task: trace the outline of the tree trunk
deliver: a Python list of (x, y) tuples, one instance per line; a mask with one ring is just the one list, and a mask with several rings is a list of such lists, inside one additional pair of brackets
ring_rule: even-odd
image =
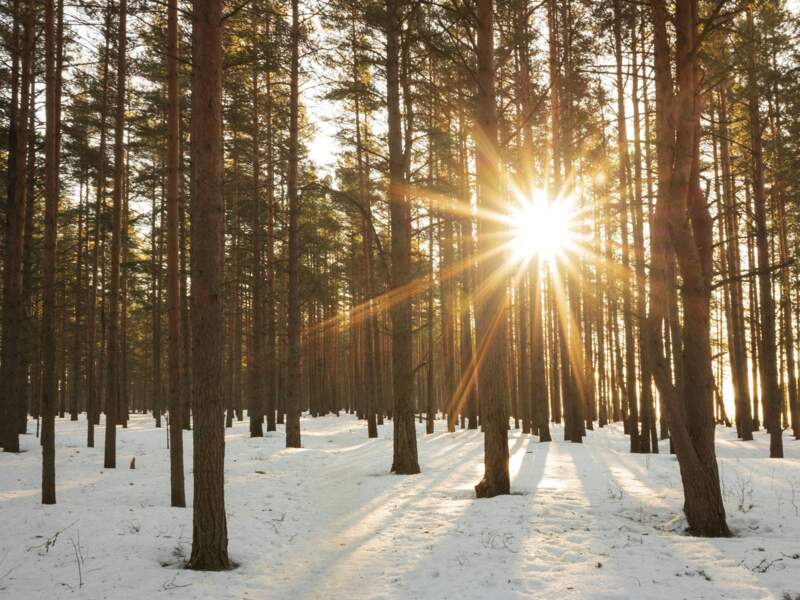
[(107, 341), (107, 370), (106, 423), (104, 453), (104, 468), (116, 468), (116, 433), (119, 393), (119, 376), (118, 372), (119, 352), (118, 345), (120, 266), (122, 227), (122, 199), (124, 180), (124, 126), (126, 71), (126, 42), (127, 0), (119, 0), (119, 13), (117, 59), (117, 87), (115, 113), (114, 177), (112, 223), (111, 266), (109, 301), (109, 313)]
[(748, 61), (748, 79), (747, 84), (751, 149), (753, 161), (752, 183), (756, 237), (761, 326), (760, 360), (762, 365), (763, 379), (761, 383), (762, 401), (766, 411), (766, 423), (770, 436), (770, 458), (783, 458), (782, 430), (780, 421), (781, 397), (778, 381), (775, 320), (775, 309), (772, 288), (772, 278), (768, 245), (769, 237), (766, 219), (766, 198), (764, 182), (764, 170), (762, 144), (762, 128), (759, 110), (759, 87), (756, 68), (756, 42), (752, 11), (749, 7), (747, 13), (747, 26), (750, 42)]
[(189, 567), (198, 570), (223, 570), (232, 567), (227, 552), (228, 539), (224, 495), (224, 465), (225, 437), (222, 381), (223, 369), (223, 326), (222, 303), (223, 267), (221, 259), (223, 227), (222, 162), (222, 0), (193, 0), (192, 51), (192, 169), (191, 238), (192, 242), (191, 269), (193, 401), (194, 421), (193, 437), (194, 445), (193, 541)]
[(531, 333), (531, 369), (532, 375), (533, 413), (534, 430), (538, 430), (540, 442), (552, 442), (549, 426), (549, 411), (545, 372), (543, 325), (542, 310), (541, 267), (538, 261), (534, 264), (530, 283)]
[[(508, 420), (503, 381), (504, 354), (502, 345), (505, 341), (507, 300), (505, 281), (498, 276), (503, 272), (505, 255), (502, 251), (502, 225), (484, 217), (479, 217), (479, 253), (485, 257), (479, 266), (483, 285), (487, 286), (478, 310), (477, 329), (478, 338), (477, 365), (481, 418), (484, 429), (484, 477), (475, 487), (477, 497), (491, 497), (510, 493), (508, 434)], [(495, 97), (494, 27), (494, 0), (478, 0), (476, 8), (477, 26), (477, 81), (478, 89), (476, 113), (476, 173), (478, 206), (486, 210), (497, 209), (500, 203), (499, 168), (497, 153), (497, 119)]]
[(56, 330), (55, 326), (56, 312), (55, 284), (58, 200), (58, 146), (57, 125), (60, 109), (56, 87), (56, 35), (54, 23), (54, 0), (45, 0), (45, 52), (46, 116), (45, 139), (45, 220), (42, 331), (43, 377), (42, 404), (42, 504), (56, 504), (55, 471), (55, 404), (57, 391), (56, 372)]
[[(152, 192), (151, 225), (151, 318), (152, 343), (151, 360), (152, 371), (151, 378), (152, 387), (151, 407), (156, 429), (161, 427), (162, 401), (162, 369), (161, 352), (162, 348), (161, 339), (161, 278), (162, 256), (163, 222), (160, 215), (165, 191), (162, 184), (160, 191), (160, 201), (158, 205), (156, 199), (159, 195), (154, 186)], [(153, 169), (153, 182), (160, 180), (159, 171), (154, 160)], [(157, 215), (159, 215), (158, 226), (157, 225)]]
[(389, 193), (391, 240), (391, 299), (393, 404), (393, 460), (391, 471), (398, 474), (415, 474), (420, 472), (417, 453), (416, 432), (414, 421), (413, 393), (414, 381), (412, 363), (412, 320), (410, 295), (411, 271), (410, 207), (405, 189), (405, 173), (400, 106), (400, 79), (399, 72), (401, 21), (400, 6), (402, 0), (386, 0), (386, 70), (389, 159)]
[(276, 400), (277, 366), (275, 345), (276, 341), (275, 283), (276, 275), (274, 252), (275, 236), (274, 232), (275, 216), (275, 199), (274, 162), (273, 149), (274, 145), (273, 128), (273, 101), (271, 85), (271, 72), (266, 73), (266, 93), (267, 97), (266, 120), (267, 152), (267, 233), (266, 266), (267, 270), (266, 337), (266, 371), (265, 378), (267, 421), (267, 431), (276, 431)]
[(82, 170), (79, 183), (78, 226), (75, 262), (75, 279), (73, 291), (74, 313), (72, 356), (70, 382), (70, 421), (77, 421), (79, 414), (79, 400), (82, 387), (82, 330), (81, 326), (83, 317), (83, 283), (84, 229), (84, 186), (85, 172)]
[[(679, 0), (676, 16), (677, 41), (676, 46), (677, 84), (674, 92), (666, 30), (667, 10), (664, 0), (651, 0), (654, 30), (655, 76), (656, 84), (658, 197), (651, 235), (651, 257), (650, 311), (647, 321), (647, 342), (652, 358), (653, 374), (667, 414), (672, 443), (678, 459), (684, 491), (684, 509), (691, 534), (704, 537), (729, 536), (722, 497), (714, 444), (713, 383), (709, 334), (710, 322), (711, 270), (711, 221), (705, 199), (699, 191), (698, 160), (699, 150), (700, 104), (698, 99), (696, 51), (697, 0)], [(684, 320), (682, 327), (672, 323), (682, 339), (673, 336), (673, 344), (681, 344), (680, 366), (683, 371), (673, 384), (669, 368), (669, 357), (664, 355), (662, 328), (670, 316), (670, 288), (674, 286), (669, 269), (673, 251), (677, 258), (683, 282), (682, 295)]]
[[(248, 363), (248, 372), (250, 376), (250, 383), (248, 412), (251, 437), (263, 437), (264, 369), (263, 334), (262, 263), (263, 243), (262, 232), (260, 185), (260, 123), (258, 85), (258, 77), (256, 67), (252, 74), (252, 110), (253, 178), (253, 246), (252, 305), (252, 353), (253, 361)], [(258, 44), (258, 32), (256, 16), (253, 16), (253, 45)]]
[(626, 432), (630, 437), (630, 452), (641, 452), (640, 443), (636, 386), (634, 327), (632, 316), (632, 291), (634, 287), (631, 279), (628, 222), (628, 212), (633, 202), (630, 192), (630, 163), (626, 130), (627, 126), (624, 96), (624, 85), (622, 69), (621, 25), (622, 19), (620, 0), (614, 0), (614, 30), (617, 86), (617, 127), (619, 162), (620, 232), (622, 241), (623, 289), (623, 317), (625, 337), (625, 403), (627, 410)]
[(727, 84), (724, 84), (719, 95), (720, 151), (720, 163), (722, 174), (722, 185), (724, 204), (724, 219), (727, 242), (725, 246), (725, 257), (728, 278), (732, 280), (729, 286), (731, 323), (730, 327), (733, 346), (731, 350), (732, 375), (734, 380), (736, 415), (738, 433), (743, 440), (752, 440), (753, 420), (750, 396), (742, 283), (740, 277), (738, 214), (735, 199), (729, 147), (729, 138), (727, 104)]
[(179, 240), (178, 222), (179, 218), (180, 169), (180, 93), (178, 74), (179, 49), (178, 40), (178, 0), (169, 0), (167, 11), (167, 88), (168, 96), (167, 119), (167, 266), (168, 356), (169, 385), (168, 390), (170, 454), (171, 503), (172, 507), (185, 507), (182, 422), (180, 329)]
[(94, 229), (92, 255), (92, 272), (89, 301), (87, 331), (88, 329), (87, 374), (87, 447), (94, 447), (94, 427), (97, 422), (100, 408), (97, 377), (98, 368), (97, 349), (97, 301), (99, 277), (100, 248), (104, 234), (102, 226), (105, 200), (106, 184), (107, 114), (111, 29), (111, 0), (106, 4), (104, 31), (105, 47), (103, 52), (102, 83), (100, 106), (100, 138), (97, 171), (97, 184), (94, 221)]
[[(23, 355), (19, 350), (25, 315), (23, 303), (23, 251), (28, 169), (34, 169), (34, 164), (28, 165), (29, 121), (31, 82), (33, 75), (34, 7), (30, 0), (25, 0), (22, 21), (22, 40), (18, 34), (18, 4), (15, 4), (15, 16), (12, 60), (14, 65), (11, 116), (9, 131), (8, 177), (3, 279), (3, 295), (2, 360), (0, 364), (0, 384), (2, 388), (2, 407), (0, 429), (0, 444), (6, 452), (19, 452), (19, 435), (24, 429), (27, 409), (23, 393)], [(21, 54), (21, 82), (17, 83), (19, 68), (18, 54)]]
[(287, 192), (289, 207), (289, 235), (288, 328), (288, 386), (286, 402), (286, 446), (299, 448), (301, 444), (300, 420), (301, 408), (301, 355), (300, 340), (302, 328), (299, 283), (301, 254), (299, 213), (298, 178), (299, 145), (298, 136), (298, 112), (299, 92), (298, 88), (299, 66), (299, 29), (298, 0), (292, 0), (291, 50), (290, 98), (289, 152), (287, 184)]

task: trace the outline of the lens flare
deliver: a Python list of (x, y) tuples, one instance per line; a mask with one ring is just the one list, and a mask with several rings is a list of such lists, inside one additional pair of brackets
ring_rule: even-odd
[(512, 256), (515, 261), (526, 261), (536, 257), (543, 261), (553, 261), (563, 255), (573, 244), (576, 236), (574, 219), (575, 211), (574, 201), (570, 198), (549, 199), (544, 191), (536, 191), (531, 198), (525, 200), (511, 212), (510, 217), (512, 232), (512, 239), (510, 243)]

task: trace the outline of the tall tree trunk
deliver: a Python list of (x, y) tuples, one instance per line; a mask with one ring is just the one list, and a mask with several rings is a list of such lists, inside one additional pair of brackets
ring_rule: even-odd
[(109, 302), (109, 315), (107, 340), (107, 370), (106, 423), (104, 453), (104, 468), (116, 468), (116, 428), (118, 415), (119, 393), (119, 376), (118, 372), (119, 354), (118, 341), (121, 239), (122, 233), (122, 199), (124, 180), (124, 159), (125, 95), (127, 61), (126, 56), (127, 32), (127, 0), (119, 0), (119, 11), (117, 58), (117, 85), (115, 115), (114, 175), (112, 223), (111, 264)]
[(412, 363), (412, 317), (409, 285), (411, 281), (411, 247), (410, 230), (411, 212), (405, 189), (405, 172), (400, 103), (400, 70), (401, 0), (386, 0), (386, 74), (388, 121), (389, 167), (389, 194), (391, 238), (391, 298), (393, 403), (393, 460), (391, 471), (400, 474), (415, 474), (420, 472), (417, 453), (416, 432), (414, 421), (413, 390), (414, 382)]
[(545, 372), (544, 340), (543, 331), (541, 275), (541, 265), (537, 259), (533, 266), (530, 285), (531, 333), (531, 361), (534, 429), (538, 431), (540, 442), (548, 442), (552, 440), (549, 428), (549, 411)]
[[(440, 269), (444, 271), (440, 278), (441, 302), (441, 350), (442, 364), (444, 368), (444, 382), (445, 396), (448, 400), (447, 415), (447, 423), (448, 431), (454, 431), (460, 413), (465, 412), (462, 404), (454, 393), (457, 386), (455, 368), (455, 332), (453, 312), (455, 287), (452, 272), (456, 268), (453, 247), (453, 239), (454, 229), (453, 218), (446, 209), (440, 216), (440, 228), (441, 234), (439, 238), (440, 259)], [(434, 185), (434, 180), (432, 176), (430, 185)], [(431, 130), (435, 127), (431, 123)]]
[[(248, 412), (251, 437), (263, 437), (264, 369), (263, 336), (262, 261), (263, 245), (261, 212), (260, 165), (260, 123), (257, 67), (254, 67), (252, 75), (252, 101), (253, 187), (253, 254), (252, 299), (253, 304), (252, 355), (254, 360), (247, 365), (250, 376), (250, 383)], [(257, 16), (253, 16), (253, 43), (258, 44)]]
[[(365, 114), (364, 134), (362, 136), (362, 124), (361, 91), (355, 91), (354, 96), (354, 107), (356, 158), (359, 202), (362, 214), (363, 255), (365, 272), (364, 277), (364, 317), (362, 327), (364, 346), (363, 367), (366, 383), (366, 398), (365, 407), (369, 438), (376, 438), (378, 434), (376, 414), (378, 385), (376, 363), (376, 342), (374, 334), (374, 323), (377, 304), (373, 301), (374, 289), (373, 258), (373, 229), (371, 201), (368, 186), (369, 175), (365, 157), (365, 142), (368, 120)], [(361, 62), (356, 31), (357, 16), (355, 8), (351, 16), (350, 41), (352, 56), (352, 81), (357, 90), (361, 75), (359, 69)]]
[(183, 419), (181, 388), (181, 360), (180, 343), (181, 331), (179, 265), (179, 233), (178, 229), (179, 213), (180, 175), (180, 93), (178, 73), (179, 50), (178, 39), (178, 0), (169, 0), (167, 11), (167, 90), (168, 94), (167, 123), (167, 264), (168, 358), (169, 383), (168, 392), (170, 457), (171, 503), (172, 507), (185, 507), (182, 423)]
[(42, 333), (43, 377), (42, 404), (42, 504), (56, 504), (55, 473), (55, 406), (57, 390), (56, 371), (56, 330), (55, 326), (56, 312), (55, 284), (58, 200), (58, 144), (57, 127), (60, 109), (56, 87), (56, 33), (54, 23), (54, 0), (45, 0), (45, 70), (46, 100), (45, 155), (45, 217)]
[(791, 414), (791, 425), (795, 439), (800, 439), (800, 403), (798, 399), (798, 389), (794, 348), (794, 321), (792, 312), (789, 261), (790, 263), (788, 232), (788, 222), (783, 189), (779, 188), (776, 192), (777, 196), (780, 242), (780, 258), (783, 265), (781, 269), (781, 306), (783, 319), (782, 338), (785, 343), (786, 365), (786, 386)]
[(243, 419), (242, 411), (241, 382), (241, 285), (242, 281), (239, 248), (241, 233), (239, 222), (240, 186), (239, 148), (236, 132), (234, 132), (232, 146), (233, 174), (230, 223), (231, 251), (230, 316), (229, 328), (227, 334), (230, 339), (228, 347), (228, 360), (226, 372), (226, 386), (227, 400), (225, 424), (226, 428), (231, 427), (235, 415), (239, 420)]
[(192, 55), (192, 165), (191, 240), (192, 364), (194, 428), (193, 433), (194, 450), (193, 539), (189, 567), (198, 570), (223, 570), (232, 567), (227, 552), (228, 541), (224, 494), (224, 469), (225, 435), (222, 381), (223, 371), (223, 324), (222, 305), (223, 265), (221, 260), (224, 208), (222, 192), (222, 31), (223, 25), (222, 0), (193, 0)]
[(626, 432), (630, 437), (630, 452), (641, 452), (640, 443), (636, 386), (634, 327), (632, 315), (632, 291), (634, 287), (631, 279), (628, 222), (628, 212), (633, 202), (630, 192), (630, 163), (626, 130), (627, 126), (624, 96), (624, 83), (622, 69), (622, 51), (621, 32), (622, 18), (620, 0), (614, 0), (614, 26), (617, 90), (617, 127), (619, 162), (620, 232), (622, 241), (623, 289), (623, 317), (625, 336), (625, 403), (628, 410), (628, 419), (626, 423)]
[(299, 448), (301, 444), (300, 424), (301, 404), (300, 380), (301, 376), (301, 313), (299, 283), (301, 254), (300, 241), (298, 178), (299, 145), (298, 136), (298, 113), (299, 91), (298, 87), (299, 67), (299, 27), (298, 0), (292, 0), (291, 48), (290, 100), (289, 151), (287, 186), (287, 192), (289, 207), (289, 251), (288, 312), (288, 386), (286, 404), (286, 446)]
[[(34, 301), (35, 297), (33, 272), (34, 250), (33, 234), (35, 218), (35, 191), (36, 177), (34, 168), (27, 168), (27, 189), (25, 193), (25, 219), (22, 256), (22, 292), (21, 301), (24, 307), (22, 317), (21, 341), (24, 345), (23, 350), (22, 363), (19, 373), (21, 380), (21, 404), (19, 408), (19, 432), (24, 434), (27, 430), (26, 404), (29, 408), (33, 416), (33, 409), (41, 395), (37, 387), (40, 377), (39, 345), (36, 341), (35, 329), (33, 325), (34, 317)], [(35, 78), (32, 73), (30, 80), (31, 88), (29, 94), (30, 100), (28, 130), (28, 165), (34, 165), (36, 160), (35, 111)], [(30, 373), (30, 384), (27, 382)]]
[[(64, 418), (65, 414), (67, 383), (67, 364), (65, 352), (66, 324), (66, 272), (63, 268), (56, 276), (56, 280), (60, 279), (60, 299), (57, 305), (59, 324), (56, 341), (60, 342), (57, 346), (56, 362), (58, 371), (57, 376), (58, 404), (58, 418)], [(62, 85), (63, 43), (63, 0), (57, 0), (55, 7), (56, 13), (55, 36), (55, 48), (54, 101), (55, 106), (61, 107)], [(54, 113), (55, 125), (55, 147), (61, 149), (61, 113), (60, 108)], [(60, 150), (55, 153), (56, 190), (55, 192), (56, 198), (60, 198), (61, 187), (60, 180)], [(20, 390), (25, 388), (24, 383), (20, 382)]]
[[(473, 256), (473, 222), (470, 209), (463, 211), (459, 219), (461, 273), (460, 279), (461, 289), (461, 297), (459, 309), (460, 319), (460, 377), (458, 395), (458, 402), (466, 416), (467, 429), (478, 429), (478, 412), (477, 383), (472, 375), (473, 353), (472, 304)], [(470, 206), (470, 194), (465, 116), (463, 109), (459, 109), (458, 120), (458, 202), (463, 206)]]
[[(651, 262), (650, 311), (647, 321), (648, 349), (652, 355), (653, 375), (666, 410), (672, 442), (678, 459), (684, 491), (684, 511), (692, 534), (705, 537), (730, 536), (726, 522), (714, 445), (713, 382), (709, 333), (712, 264), (711, 221), (705, 199), (699, 189), (698, 161), (701, 105), (698, 96), (696, 37), (697, 17), (697, 0), (679, 0), (676, 15), (676, 51), (675, 56), (677, 85), (673, 86), (666, 29), (667, 11), (665, 0), (651, 0), (653, 18), (656, 91), (658, 195), (651, 236)], [(673, 251), (682, 275), (683, 324), (672, 323), (682, 340), (673, 335), (673, 344), (682, 344), (681, 367), (683, 372), (673, 384), (669, 368), (669, 357), (664, 355), (662, 329), (667, 320), (672, 321), (669, 297), (673, 286), (669, 270)]]
[[(426, 434), (434, 434), (434, 422), (436, 410), (434, 347), (435, 312), (434, 305), (435, 280), (434, 273), (434, 242), (435, 236), (433, 200), (431, 199), (428, 205), (429, 228), (428, 235), (428, 283), (426, 307), (427, 340), (426, 349), (427, 358), (426, 373)], [(456, 412), (451, 405), (447, 415), (448, 423), (448, 431), (452, 431), (451, 426), (451, 411)], [(432, 169), (433, 161), (433, 156), (429, 156), (429, 165)], [(432, 186), (432, 177), (429, 177), (428, 186)], [(456, 422), (454, 416), (452, 422)], [(431, 147), (429, 142), (429, 152)]]
[(277, 403), (276, 394), (277, 374), (276, 347), (276, 313), (275, 309), (276, 299), (275, 285), (276, 273), (274, 251), (275, 241), (274, 226), (276, 217), (275, 198), (273, 115), (273, 101), (271, 83), (271, 72), (266, 73), (266, 93), (267, 97), (266, 118), (267, 158), (267, 232), (266, 267), (267, 271), (266, 336), (266, 362), (265, 387), (267, 396), (265, 402), (267, 413), (267, 431), (276, 431), (276, 407)]
[[(159, 194), (154, 187), (152, 193), (151, 224), (151, 311), (152, 349), (151, 353), (152, 367), (151, 381), (152, 385), (151, 407), (156, 429), (161, 427), (162, 400), (161, 343), (161, 280), (163, 225), (160, 213), (164, 198), (164, 188), (162, 184), (160, 191), (160, 201), (157, 206), (157, 198)], [(160, 176), (154, 160), (153, 169), (153, 181), (163, 180)], [(157, 213), (160, 217), (157, 225)]]
[[(0, 363), (0, 385), (2, 389), (2, 411), (0, 415), (0, 443), (6, 452), (19, 452), (19, 435), (24, 429), (27, 408), (23, 392), (23, 354), (19, 350), (25, 315), (23, 303), (23, 246), (26, 217), (28, 168), (33, 169), (34, 165), (28, 165), (29, 122), (31, 83), (33, 75), (34, 7), (32, 0), (25, 0), (22, 18), (22, 36), (20, 40), (17, 10), (19, 5), (15, 4), (13, 48), (12, 99), (9, 132), (8, 179), (3, 279), (3, 296), (2, 359)], [(18, 65), (18, 56), (21, 55), (21, 70)], [(20, 69), (22, 82), (17, 82)], [(48, 10), (53, 11), (52, 2)]]
[(129, 298), (129, 272), (130, 254), (129, 217), (130, 183), (130, 155), (126, 149), (125, 154), (125, 180), (122, 211), (121, 270), (120, 299), (120, 353), (118, 414), (120, 422), (123, 428), (127, 428), (129, 417), (129, 372), (128, 333)]
[(737, 427), (740, 437), (747, 441), (752, 440), (753, 418), (751, 410), (748, 372), (743, 293), (740, 275), (738, 211), (736, 206), (730, 157), (727, 102), (727, 83), (724, 83), (719, 95), (720, 153), (720, 160), (724, 206), (724, 220), (727, 242), (725, 246), (725, 258), (728, 277), (731, 281), (729, 285), (731, 322), (732, 356), (732, 374), (734, 382)]
[(778, 381), (778, 374), (775, 321), (775, 309), (772, 288), (772, 277), (768, 244), (769, 238), (766, 217), (766, 198), (764, 182), (764, 170), (762, 144), (762, 128), (759, 107), (759, 86), (756, 63), (756, 47), (757, 43), (753, 21), (752, 9), (747, 8), (747, 28), (749, 37), (748, 64), (748, 78), (747, 85), (751, 149), (753, 161), (752, 183), (756, 237), (761, 326), (760, 360), (762, 365), (763, 379), (761, 383), (762, 401), (766, 411), (766, 425), (770, 434), (770, 458), (783, 458), (782, 430), (780, 421), (781, 397)]
[(82, 384), (82, 330), (81, 326), (83, 317), (83, 268), (84, 246), (84, 193), (85, 171), (81, 171), (79, 184), (78, 225), (75, 262), (75, 279), (73, 291), (74, 314), (70, 384), (70, 421), (77, 421), (79, 413), (79, 401)]
[[(646, 312), (646, 269), (644, 243), (644, 215), (642, 189), (642, 152), (639, 95), (638, 50), (637, 30), (638, 26), (637, 7), (634, 6), (632, 26), (632, 90), (634, 145), (634, 189), (632, 209), (636, 290), (637, 295), (636, 310), (640, 322)], [(655, 412), (649, 361), (649, 355), (645, 347), (646, 332), (640, 324), (638, 337), (639, 347), (640, 401), (642, 428), (639, 440), (639, 451), (646, 453), (658, 453), (658, 438), (655, 426)]]
[(92, 271), (87, 322), (88, 339), (87, 364), (87, 447), (94, 447), (94, 427), (97, 422), (100, 408), (98, 379), (97, 338), (97, 302), (99, 275), (100, 251), (104, 234), (102, 225), (105, 201), (106, 185), (107, 114), (108, 104), (108, 90), (111, 30), (111, 0), (108, 0), (106, 5), (104, 31), (105, 46), (102, 52), (103, 58), (100, 109), (100, 138), (97, 171), (97, 185), (94, 218), (94, 225), (92, 255)]
[[(478, 310), (477, 329), (478, 341), (477, 360), (481, 417), (484, 430), (484, 477), (475, 487), (477, 497), (491, 497), (510, 493), (508, 434), (508, 420), (503, 381), (504, 355), (502, 344), (506, 342), (506, 318), (507, 302), (505, 281), (498, 276), (504, 272), (504, 254), (502, 250), (502, 225), (479, 216), (479, 250), (482, 260), (479, 266), (483, 283), (487, 287)], [(478, 204), (484, 210), (496, 209), (500, 205), (499, 168), (497, 153), (497, 119), (495, 99), (494, 20), (494, 0), (478, 0), (476, 7), (477, 27), (477, 82), (478, 88), (476, 114), (476, 172)]]

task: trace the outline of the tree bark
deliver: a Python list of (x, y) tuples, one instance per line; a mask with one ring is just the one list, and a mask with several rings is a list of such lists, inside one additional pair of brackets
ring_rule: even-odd
[[(647, 319), (647, 343), (652, 357), (653, 375), (666, 411), (672, 443), (678, 459), (684, 491), (684, 510), (691, 534), (704, 537), (725, 537), (731, 535), (726, 522), (714, 445), (713, 378), (709, 337), (711, 282), (711, 221), (704, 197), (699, 193), (698, 176), (699, 135), (701, 104), (698, 92), (696, 53), (697, 0), (679, 0), (676, 15), (677, 40), (675, 57), (677, 82), (673, 85), (666, 29), (667, 9), (664, 0), (651, 0), (653, 18), (656, 91), (658, 196), (651, 235), (651, 257), (650, 312)], [(683, 281), (682, 298), (684, 317), (682, 327), (671, 317), (670, 290), (674, 285), (669, 266), (674, 251)], [(668, 357), (664, 355), (662, 327), (668, 320), (674, 329), (673, 344), (680, 344), (679, 366), (682, 370), (673, 384)]]
[(192, 167), (191, 238), (192, 365), (194, 426), (193, 433), (194, 448), (193, 541), (188, 567), (199, 570), (223, 570), (231, 567), (227, 549), (228, 541), (224, 494), (224, 465), (225, 437), (222, 381), (223, 369), (223, 321), (222, 308), (223, 266), (221, 260), (224, 206), (222, 192), (222, 0), (193, 0), (192, 50)]
[(411, 220), (410, 207), (405, 190), (405, 172), (400, 105), (400, 68), (401, 0), (386, 0), (386, 70), (389, 160), (389, 194), (391, 237), (391, 306), (390, 311), (392, 327), (393, 431), (393, 460), (391, 471), (397, 474), (415, 474), (420, 472), (417, 453), (416, 432), (414, 421), (413, 390), (414, 382), (412, 363), (412, 320), (409, 284), (411, 280)]
[(120, 265), (122, 226), (122, 199), (124, 180), (124, 145), (126, 69), (127, 19), (127, 0), (119, 0), (118, 42), (117, 47), (117, 87), (115, 113), (114, 175), (112, 225), (111, 263), (107, 344), (107, 372), (106, 421), (104, 455), (104, 468), (116, 468), (116, 428), (118, 415), (119, 385), (119, 375), (118, 371), (119, 353), (118, 341), (119, 315)]
[(748, 103), (751, 147), (753, 162), (752, 182), (753, 188), (754, 217), (756, 233), (757, 259), (761, 324), (760, 357), (763, 376), (761, 383), (762, 401), (766, 411), (766, 423), (770, 436), (770, 458), (783, 458), (782, 430), (780, 421), (781, 397), (778, 381), (778, 374), (775, 321), (775, 308), (772, 290), (772, 276), (770, 268), (769, 237), (766, 218), (766, 206), (767, 200), (765, 192), (762, 141), (762, 128), (759, 107), (759, 87), (756, 68), (756, 41), (752, 10), (747, 8), (747, 28), (750, 39), (748, 59)]
[[(503, 378), (504, 362), (503, 344), (506, 340), (506, 318), (507, 302), (505, 281), (498, 276), (503, 272), (505, 255), (502, 251), (502, 225), (484, 217), (479, 217), (479, 253), (484, 257), (479, 266), (483, 283), (487, 287), (478, 311), (477, 327), (478, 343), (477, 358), (479, 394), (482, 422), (484, 429), (484, 477), (475, 487), (477, 498), (510, 494), (508, 435), (508, 420)], [(497, 119), (495, 99), (494, 20), (494, 0), (478, 0), (476, 7), (477, 27), (477, 82), (478, 88), (476, 114), (476, 171), (478, 206), (486, 210), (496, 209), (500, 204), (499, 169), (497, 154)]]
[(628, 418), (625, 424), (625, 428), (630, 437), (630, 452), (640, 452), (639, 422), (636, 389), (635, 349), (632, 298), (633, 285), (630, 270), (630, 257), (628, 223), (628, 212), (633, 202), (630, 192), (630, 163), (626, 130), (627, 126), (624, 96), (622, 65), (621, 27), (622, 19), (620, 0), (614, 0), (614, 30), (617, 86), (617, 127), (619, 162), (620, 222), (620, 232), (622, 241), (623, 289), (623, 316), (625, 340), (625, 402)]
[(100, 249), (104, 233), (101, 225), (103, 218), (106, 188), (107, 112), (111, 30), (111, 0), (108, 0), (105, 11), (104, 37), (105, 41), (103, 56), (100, 110), (100, 138), (97, 171), (97, 185), (95, 207), (92, 255), (92, 271), (87, 322), (88, 339), (87, 364), (87, 447), (94, 447), (94, 427), (97, 422), (100, 408), (97, 377), (98, 368), (97, 349), (97, 301), (99, 277)]
[(276, 208), (275, 207), (274, 148), (273, 125), (273, 101), (271, 83), (271, 72), (266, 73), (266, 93), (267, 97), (266, 118), (267, 153), (267, 233), (266, 266), (267, 271), (266, 336), (266, 369), (265, 377), (267, 421), (267, 431), (276, 431), (276, 385), (278, 377), (276, 354), (276, 334), (275, 287), (276, 273), (274, 253), (275, 236), (274, 229)]
[(56, 294), (55, 285), (58, 201), (58, 147), (57, 124), (60, 107), (57, 102), (56, 57), (56, 35), (54, 23), (54, 0), (45, 0), (45, 80), (46, 90), (45, 163), (45, 207), (44, 266), (42, 327), (43, 388), (42, 393), (42, 427), (41, 431), (42, 449), (42, 504), (56, 504), (55, 473), (55, 406), (57, 390), (56, 371), (55, 325), (56, 313)]
[(79, 402), (82, 385), (82, 330), (81, 326), (83, 317), (83, 284), (84, 230), (84, 188), (85, 172), (82, 170), (79, 183), (78, 226), (75, 262), (75, 279), (73, 291), (74, 313), (72, 356), (70, 382), (70, 421), (77, 421), (79, 416)]
[(732, 280), (729, 285), (731, 325), (730, 324), (732, 342), (731, 357), (735, 394), (736, 417), (738, 433), (742, 439), (748, 441), (753, 439), (753, 416), (751, 406), (748, 372), (743, 294), (742, 283), (740, 279), (739, 238), (738, 216), (733, 185), (730, 156), (727, 103), (727, 83), (724, 83), (719, 95), (720, 155), (725, 232), (727, 240), (725, 246), (725, 258), (728, 277)]
[[(257, 70), (254, 66), (252, 77), (252, 107), (253, 183), (253, 256), (252, 291), (252, 353), (253, 361), (248, 364), (248, 372), (250, 376), (249, 404), (248, 406), (250, 433), (250, 437), (263, 437), (264, 403), (264, 374), (265, 364), (263, 348), (264, 335), (263, 320), (262, 275), (263, 229), (261, 216), (260, 157), (260, 125), (258, 79)], [(257, 16), (253, 16), (253, 44), (258, 44)]]
[(298, 181), (299, 144), (298, 137), (298, 112), (299, 92), (298, 88), (299, 66), (299, 29), (298, 0), (292, 0), (291, 48), (290, 102), (289, 149), (287, 184), (287, 192), (289, 207), (289, 247), (288, 316), (288, 385), (286, 403), (286, 446), (299, 448), (301, 444), (300, 419), (301, 409), (301, 355), (300, 340), (302, 328), (299, 284), (301, 252), (300, 243), (300, 235)]
[(181, 368), (180, 335), (181, 331), (179, 265), (179, 237), (178, 224), (179, 218), (180, 170), (180, 92), (178, 74), (179, 49), (178, 40), (178, 0), (169, 0), (167, 11), (167, 88), (168, 96), (167, 119), (167, 268), (168, 356), (169, 384), (168, 392), (170, 455), (171, 503), (172, 507), (185, 507), (182, 423), (183, 417), (181, 389)]
[[(22, 36), (20, 40), (17, 11), (20, 5), (15, 4), (15, 17), (13, 42), (12, 105), (10, 113), (7, 198), (3, 280), (3, 295), (2, 360), (0, 364), (0, 384), (2, 388), (2, 407), (0, 429), (0, 444), (6, 452), (19, 452), (19, 434), (24, 431), (27, 409), (23, 393), (23, 353), (19, 351), (25, 316), (23, 302), (23, 244), (25, 233), (28, 168), (33, 169), (34, 165), (28, 165), (29, 124), (31, 81), (33, 74), (34, 6), (30, 0), (25, 0), (22, 18)], [(21, 54), (21, 68), (18, 63)]]

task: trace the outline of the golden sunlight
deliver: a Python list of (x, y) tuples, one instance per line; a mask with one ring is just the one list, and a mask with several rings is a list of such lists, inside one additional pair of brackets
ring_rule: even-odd
[(513, 210), (509, 216), (513, 236), (510, 242), (512, 258), (515, 262), (526, 261), (536, 257), (543, 261), (552, 261), (558, 258), (574, 244), (575, 236), (575, 211), (573, 198), (569, 197), (550, 200), (544, 191), (538, 190), (533, 193), (532, 197), (524, 200)]

